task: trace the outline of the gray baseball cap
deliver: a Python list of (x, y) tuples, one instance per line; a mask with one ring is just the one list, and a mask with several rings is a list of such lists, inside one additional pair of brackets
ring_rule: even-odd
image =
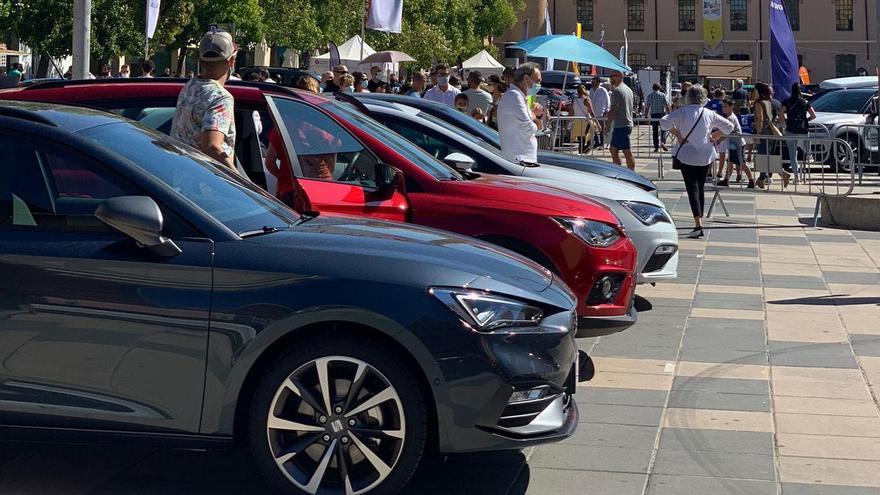
[(238, 49), (230, 33), (220, 30), (212, 30), (203, 35), (199, 45), (199, 54), (200, 60), (207, 62), (211, 62), (227, 60), (233, 56), (238, 50)]

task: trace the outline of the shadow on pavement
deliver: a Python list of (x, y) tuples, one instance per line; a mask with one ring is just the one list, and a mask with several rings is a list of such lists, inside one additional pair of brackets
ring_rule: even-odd
[[(230, 449), (212, 451), (66, 445), (0, 442), (0, 495), (252, 495), (281, 493), (261, 477), (241, 453)], [(485, 453), (428, 458), (417, 472), (404, 493), (423, 495), (448, 494), (523, 495), (528, 487), (529, 471), (525, 456), (520, 452), (491, 452)]]

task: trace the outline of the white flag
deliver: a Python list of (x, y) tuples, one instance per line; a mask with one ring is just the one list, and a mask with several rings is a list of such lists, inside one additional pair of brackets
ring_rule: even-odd
[(147, 38), (152, 38), (155, 32), (159, 16), (160, 0), (147, 0), (147, 18), (146, 27), (147, 25), (146, 34)]
[(365, 27), (372, 30), (395, 33), (401, 33), (403, 5), (403, 0), (370, 0), (366, 23)]
[[(545, 35), (553, 35), (552, 31), (549, 12), (549, 4), (545, 6)], [(544, 70), (554, 70), (555, 59), (551, 58), (546, 59), (547, 66)]]

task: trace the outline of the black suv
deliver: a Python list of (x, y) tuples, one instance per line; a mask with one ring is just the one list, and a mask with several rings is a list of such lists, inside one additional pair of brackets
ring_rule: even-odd
[(195, 151), (159, 133), (115, 115), (81, 108), (39, 104), (4, 103), (0, 108), (0, 304), (0, 429), (26, 439), (50, 432), (53, 439), (69, 434), (127, 439), (141, 438), (200, 445), (244, 440), (258, 464), (290, 493), (347, 493), (396, 492), (406, 483), (425, 453), (513, 449), (566, 438), (574, 432), (579, 416), (573, 396), (578, 381), (591, 376), (590, 358), (576, 350), (572, 294), (545, 270), (488, 244), (427, 228), (350, 218), (300, 215)]

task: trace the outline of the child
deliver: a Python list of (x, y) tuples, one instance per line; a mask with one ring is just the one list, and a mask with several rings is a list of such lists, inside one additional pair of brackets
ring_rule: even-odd
[(476, 107), (472, 110), (471, 115), (471, 117), (482, 123), (485, 123), (485, 117), (484, 113), (482, 109), (478, 107)]
[[(723, 180), (718, 182), (718, 186), (725, 187), (729, 187), (729, 182), (732, 172), (733, 166), (736, 166), (738, 177), (743, 171), (749, 180), (747, 187), (749, 189), (754, 189), (755, 185), (752, 174), (748, 166), (746, 166), (743, 159), (745, 142), (744, 138), (738, 137), (724, 139), (721, 143), (728, 150), (729, 160), (725, 175)], [(734, 113), (734, 101), (730, 99), (724, 99), (722, 108), (723, 114), (730, 122), (734, 124), (734, 133), (738, 134), (742, 134), (742, 129), (739, 119)]]
[(467, 95), (463, 93), (459, 93), (459, 94), (455, 96), (454, 103), (454, 107), (461, 112), (466, 113), (469, 105), (469, 99)]

